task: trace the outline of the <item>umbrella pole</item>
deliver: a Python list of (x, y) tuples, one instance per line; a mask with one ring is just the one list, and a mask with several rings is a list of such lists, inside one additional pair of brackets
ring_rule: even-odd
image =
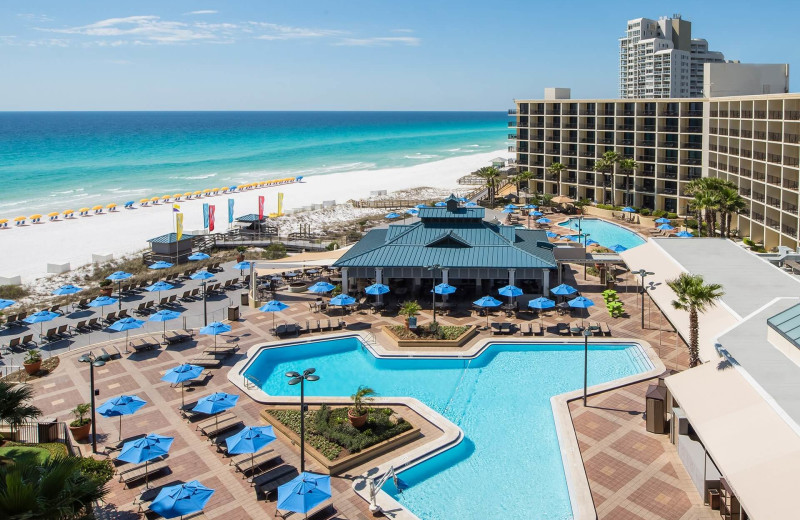
[(117, 440), (121, 440), (122, 432), (122, 415), (120, 415), (119, 418), (119, 439)]
[(182, 405), (182, 409), (185, 405), (184, 398), (184, 382), (181, 382), (181, 389)]
[(145, 481), (146, 489), (149, 489), (148, 469), (148, 462), (146, 459), (145, 463), (146, 467), (145, 472)]

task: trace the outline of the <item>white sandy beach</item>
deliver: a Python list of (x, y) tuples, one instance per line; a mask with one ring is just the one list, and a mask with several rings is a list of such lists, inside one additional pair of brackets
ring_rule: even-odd
[[(141, 251), (148, 246), (146, 240), (173, 230), (174, 214), (170, 203), (155, 206), (118, 211), (114, 213), (8, 228), (0, 230), (0, 247), (5, 253), (0, 264), (0, 277), (21, 276), (24, 283), (47, 275), (47, 263), (70, 263), (72, 270), (91, 262), (92, 254), (113, 254), (115, 258)], [(339, 205), (351, 199), (368, 198), (371, 191), (382, 190), (394, 191), (423, 186), (442, 189), (456, 189), (457, 179), (480, 167), (487, 166), (492, 158), (511, 156), (506, 150), (453, 158), (402, 168), (356, 171), (304, 178), (302, 183), (276, 187), (249, 190), (245, 192), (180, 202), (184, 218), (184, 232), (189, 233), (203, 228), (202, 203), (215, 204), (217, 226), (215, 232), (227, 229), (227, 198), (235, 199), (235, 216), (258, 212), (258, 196), (265, 195), (265, 214), (277, 211), (277, 193), (284, 193), (284, 211), (334, 199)], [(344, 205), (340, 211), (325, 213), (326, 217), (348, 220), (361, 215)], [(302, 221), (301, 214), (281, 219), (281, 227), (293, 226), (293, 220)]]

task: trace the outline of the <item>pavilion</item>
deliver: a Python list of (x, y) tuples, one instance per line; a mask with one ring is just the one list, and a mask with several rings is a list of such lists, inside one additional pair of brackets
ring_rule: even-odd
[(443, 282), (458, 287), (458, 294), (471, 295), (484, 295), (506, 284), (521, 287), (526, 294), (548, 294), (551, 270), (558, 268), (551, 246), (544, 231), (502, 225), (484, 220), (485, 208), (464, 208), (452, 194), (443, 207), (420, 207), (418, 221), (406, 225), (393, 224), (385, 228), (371, 230), (333, 265), (341, 268), (342, 286), (345, 292), (361, 289), (373, 282), (387, 284), (400, 294), (408, 292), (412, 295), (427, 293), (433, 285)]

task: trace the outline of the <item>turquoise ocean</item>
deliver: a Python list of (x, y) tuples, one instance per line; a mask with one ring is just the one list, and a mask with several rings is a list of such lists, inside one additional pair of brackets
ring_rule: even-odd
[(507, 115), (503, 112), (0, 112), (0, 216), (8, 217), (113, 202), (120, 204), (130, 200), (269, 179), (299, 175), (310, 177), (348, 171), (403, 167), (453, 157), (504, 149), (507, 142)]

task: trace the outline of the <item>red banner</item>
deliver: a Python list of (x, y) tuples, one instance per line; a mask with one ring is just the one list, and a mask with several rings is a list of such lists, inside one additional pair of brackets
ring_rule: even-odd
[(210, 232), (214, 231), (215, 221), (215, 206), (210, 204), (209, 209), (209, 232)]
[(264, 196), (259, 196), (258, 199), (258, 215), (260, 220), (263, 219), (264, 215)]

